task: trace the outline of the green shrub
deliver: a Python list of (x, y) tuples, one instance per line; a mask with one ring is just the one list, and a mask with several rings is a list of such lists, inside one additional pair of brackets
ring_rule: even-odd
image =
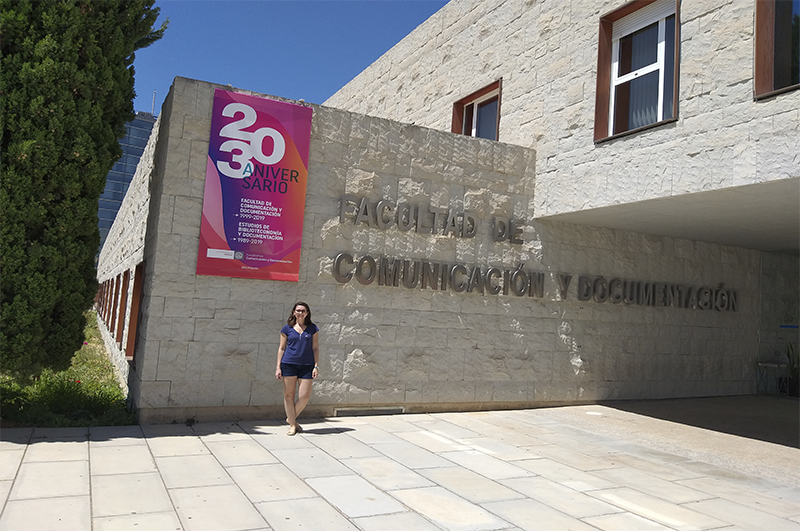
[(73, 357), (71, 367), (64, 371), (56, 372), (50, 369), (44, 369), (39, 377), (26, 379), (18, 376), (0, 375), (0, 421), (4, 425), (54, 427), (128, 425), (136, 423), (135, 415), (127, 411), (126, 398), (117, 380), (98, 329), (94, 312), (87, 312), (86, 317), (88, 324), (84, 331), (87, 339), (83, 346)]

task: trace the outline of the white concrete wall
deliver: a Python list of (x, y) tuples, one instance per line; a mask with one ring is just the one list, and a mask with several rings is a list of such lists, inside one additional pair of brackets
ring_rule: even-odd
[[(143, 422), (197, 419), (279, 417), (283, 414), (281, 386), (274, 377), (279, 330), (296, 300), (307, 300), (321, 329), (321, 370), (307, 414), (331, 414), (336, 407), (402, 406), (408, 411), (500, 408), (614, 399), (745, 394), (755, 390), (755, 360), (758, 353), (759, 253), (742, 249), (555, 223), (528, 223), (521, 245), (492, 241), (489, 230), (492, 215), (532, 219), (536, 182), (534, 152), (527, 148), (465, 137), (327, 107), (314, 107), (300, 278), (299, 283), (202, 276), (195, 275), (213, 91), (218, 85), (177, 78), (163, 109), (150, 186), (151, 196), (143, 256), (147, 262), (142, 326), (129, 386)], [(330, 267), (339, 252), (435, 262), (512, 270), (524, 262), (524, 270), (545, 273), (544, 297), (498, 295), (336, 282)], [(467, 208), (477, 214), (479, 232), (473, 240), (340, 223), (340, 197), (346, 193), (378, 200), (404, 201), (441, 208)], [(738, 293), (738, 312), (603, 303), (577, 300), (576, 283), (580, 274), (715, 288), (721, 283)], [(574, 275), (564, 299), (558, 288), (558, 274)], [(100, 271), (113, 271), (116, 265), (103, 263)]]
[(598, 145), (593, 144), (599, 17), (622, 6), (628, 0), (508, 0), (492, 3), (479, 0), (453, 0), (326, 101), (324, 105), (450, 131), (453, 103), (502, 77), (500, 141), (531, 147), (537, 151), (536, 217), (776, 180), (800, 177), (800, 90), (759, 102), (753, 102), (753, 34), (755, 2), (751, 0), (701, 0), (681, 3), (681, 44), (678, 122)]

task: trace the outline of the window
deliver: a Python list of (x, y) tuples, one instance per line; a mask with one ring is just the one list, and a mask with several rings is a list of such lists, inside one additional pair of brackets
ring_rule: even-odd
[(755, 20), (755, 77), (754, 86), (756, 99), (771, 96), (781, 92), (800, 88), (800, 0), (757, 0)]
[(677, 118), (677, 98), (679, 25), (678, 0), (638, 0), (602, 17), (600, 21), (596, 109), (595, 116), (595, 141), (672, 119)]
[(499, 130), (501, 79), (461, 100), (454, 104), (453, 113), (452, 132), (475, 137), (498, 140)]

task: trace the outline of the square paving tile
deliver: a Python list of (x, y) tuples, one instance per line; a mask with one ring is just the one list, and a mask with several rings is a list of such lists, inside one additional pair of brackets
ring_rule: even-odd
[(519, 478), (504, 480), (501, 483), (535, 500), (575, 518), (579, 518), (622, 512), (620, 508), (593, 498), (584, 493), (572, 489), (543, 477), (531, 477), (529, 478)]
[(90, 451), (92, 470), (92, 475), (125, 474), (132, 473), (151, 472), (156, 471), (156, 465), (148, 447), (143, 445), (99, 446), (90, 445)]
[(484, 531), (504, 529), (510, 526), (508, 522), (454, 494), (440, 487), (423, 488), (392, 491), (391, 495), (416, 512), (421, 514), (441, 527), (450, 531)]
[(267, 502), (256, 504), (257, 509), (265, 519), (271, 528), (275, 531), (356, 531), (359, 529), (322, 498), (315, 497), (313, 498), (298, 499), (288, 503), (281, 501)]
[(470, 450), (470, 448), (454, 440), (439, 433), (431, 431), (416, 431), (414, 432), (406, 432), (398, 433), (397, 436), (404, 440), (434, 453), (461, 451), (466, 450)]
[(422, 431), (434, 433), (452, 440), (464, 438), (471, 438), (479, 436), (479, 433), (450, 422), (440, 417), (436, 413), (419, 416), (418, 420), (414, 419), (408, 421), (421, 428)]
[(134, 474), (119, 474), (111, 476), (92, 476), (92, 511), (94, 517), (98, 517), (172, 511), (172, 505), (166, 489), (159, 474), (155, 472)]
[(310, 449), (296, 449), (274, 450), (272, 452), (282, 463), (300, 478), (321, 477), (339, 475), (348, 475), (352, 473), (348, 468), (326, 453), (316, 448)]
[(342, 476), (311, 478), (307, 480), (308, 484), (330, 503), (350, 518), (387, 514), (406, 511), (402, 505), (376, 488), (361, 477), (354, 475), (350, 476)]
[(199, 437), (193, 435), (189, 436), (170, 436), (148, 437), (147, 442), (153, 455), (158, 457), (197, 455), (208, 455), (209, 451)]
[(670, 502), (679, 504), (707, 499), (713, 496), (705, 492), (688, 487), (673, 481), (667, 481), (658, 477), (627, 467), (593, 471), (593, 474), (612, 482), (622, 487), (628, 487), (664, 500)]
[(404, 441), (395, 434), (391, 433), (375, 426), (365, 424), (354, 426), (352, 430), (347, 432), (348, 435), (366, 444), (371, 445), (381, 443), (395, 443)]
[(93, 519), (95, 531), (182, 531), (183, 529), (176, 513), (172, 510), (166, 512), (103, 517), (96, 517)]
[(525, 477), (533, 475), (531, 472), (525, 469), (475, 450), (466, 450), (468, 451), (450, 452), (442, 453), (441, 456), (463, 467), (473, 471), (488, 478), (496, 480), (517, 477)]
[(4, 505), (7, 499), (13, 485), (13, 480), (0, 480), (0, 508)]
[(13, 500), (89, 495), (89, 461), (63, 461), (61, 462), (23, 463), (20, 468), (17, 477), (8, 499)]
[(475, 450), (505, 461), (513, 461), (538, 457), (531, 449), (521, 448), (506, 442), (487, 437), (475, 437), (477, 438), (459, 439), (458, 442), (466, 446), (470, 449)]
[(372, 447), (388, 457), (409, 468), (414, 469), (453, 466), (453, 462), (446, 459), (429, 451), (397, 438), (401, 442), (391, 443), (378, 443), (372, 444)]
[(423, 517), (413, 512), (394, 513), (394, 514), (365, 517), (354, 519), (355, 524), (364, 531), (441, 531), (441, 529)]
[(268, 527), (265, 521), (251, 503), (236, 486), (232, 485), (222, 485), (171, 489), (169, 493), (185, 531), (239, 531), (261, 529)]
[(344, 433), (334, 433), (321, 435), (304, 434), (304, 438), (336, 459), (342, 459), (380, 456), (381, 454), (366, 444)]
[(682, 505), (674, 504), (628, 488), (618, 488), (592, 492), (588, 494), (596, 498), (617, 506), (624, 510), (663, 525), (686, 531), (697, 531), (722, 527), (728, 522), (711, 517), (706, 514), (688, 509), (686, 504)]
[(718, 497), (780, 517), (790, 517), (800, 515), (800, 495), (793, 498), (787, 497), (779, 497), (735, 485), (717, 478), (707, 477), (683, 481), (681, 484), (709, 494), (705, 498)]
[(382, 490), (392, 490), (418, 487), (433, 486), (432, 482), (416, 471), (404, 466), (396, 461), (382, 455), (378, 457), (349, 459), (341, 460), (343, 464)]
[(13, 449), (3, 450), (0, 451), (0, 480), (13, 480), (16, 475), (25, 453), (25, 448), (23, 445), (22, 447)]
[(83, 461), (88, 460), (88, 441), (52, 440), (46, 440), (37, 442), (30, 444), (24, 458), (24, 462), (72, 461)]
[(286, 426), (282, 426), (279, 432), (273, 433), (257, 433), (251, 434), (252, 439), (271, 452), (278, 450), (291, 450), (304, 448), (308, 449), (317, 448), (314, 444), (307, 439), (305, 435), (301, 434), (293, 436), (287, 436), (286, 431)]
[(83, 496), (71, 496), (20, 500), (8, 502), (0, 518), (0, 531), (74, 531), (91, 529), (91, 519), (90, 500), (88, 494)]
[(518, 466), (575, 490), (583, 492), (599, 489), (614, 488), (615, 484), (588, 472), (585, 472), (551, 460), (546, 458), (518, 461), (513, 462)]
[(593, 456), (583, 453), (565, 448), (553, 444), (532, 449), (531, 452), (541, 456), (584, 471), (592, 471), (613, 468), (620, 466), (610, 460)]
[(465, 468), (455, 466), (444, 468), (420, 469), (419, 474), (452, 492), (474, 503), (480, 504), (489, 502), (522, 498), (522, 494), (497, 482)]
[[(675, 528), (667, 527), (637, 515), (629, 513), (617, 513), (619, 514), (606, 515), (587, 518), (584, 521), (604, 531), (671, 531)], [(730, 528), (726, 527), (723, 531), (734, 531)]]
[(304, 482), (281, 463), (260, 465), (231, 467), (227, 469), (234, 482), (239, 486), (247, 497), (254, 503), (271, 501), (290, 500), (317, 496), (315, 492)]
[(530, 531), (557, 530), (582, 531), (597, 531), (594, 527), (590, 526), (579, 520), (532, 499), (514, 500), (488, 503), (481, 506), (523, 530)]
[(221, 464), (226, 467), (248, 465), (277, 463), (278, 461), (269, 451), (248, 436), (246, 439), (238, 440), (212, 441), (206, 442), (206, 446)]
[(774, 516), (742, 505), (732, 501), (718, 498), (690, 503), (683, 505), (686, 509), (701, 513), (722, 521), (729, 523), (750, 531), (800, 531), (800, 525), (795, 521)]
[(167, 489), (231, 484), (232, 480), (225, 470), (212, 455), (197, 455), (193, 456), (161, 457), (156, 459), (157, 468), (160, 472)]

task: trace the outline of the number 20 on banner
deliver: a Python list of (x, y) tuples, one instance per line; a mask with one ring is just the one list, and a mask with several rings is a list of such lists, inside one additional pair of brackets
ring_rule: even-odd
[[(230, 103), (223, 108), (222, 116), (233, 118), (242, 113), (243, 117), (228, 124), (221, 128), (219, 136), (230, 139), (220, 144), (219, 151), (231, 153), (231, 162), (218, 161), (217, 166), (220, 172), (227, 177), (241, 179), (245, 177), (245, 169), (249, 161), (253, 158), (265, 165), (273, 165), (279, 163), (285, 154), (286, 146), (285, 140), (278, 130), (268, 127), (262, 127), (253, 132), (244, 131), (257, 122), (257, 112), (248, 105), (241, 103)], [(271, 138), (273, 142), (272, 154), (266, 155), (263, 150), (263, 143), (266, 138)], [(238, 166), (233, 168), (232, 164)]]

